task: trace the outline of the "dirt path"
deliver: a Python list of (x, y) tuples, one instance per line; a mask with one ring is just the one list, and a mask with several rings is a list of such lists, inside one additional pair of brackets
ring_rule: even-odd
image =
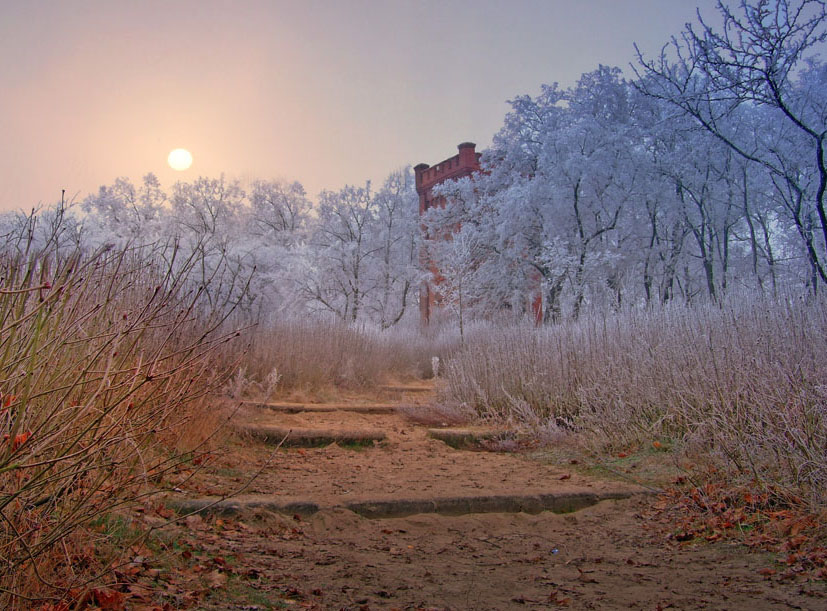
[[(728, 543), (689, 545), (669, 541), (642, 516), (653, 500), (644, 490), (627, 483), (605, 481), (538, 463), (520, 455), (455, 449), (429, 436), (426, 428), (386, 409), (345, 411), (345, 405), (318, 406), (308, 411), (250, 406), (236, 417), (250, 431), (314, 431), (316, 438), (354, 432), (381, 433), (382, 440), (359, 445), (283, 448), (274, 455), (261, 440), (269, 437), (254, 434), (217, 468), (208, 469), (183, 486), (184, 492), (171, 501), (181, 507), (196, 507), (238, 488), (253, 470), (263, 470), (242, 496), (211, 509), (213, 513), (189, 517), (177, 536), (187, 559), (217, 582), (198, 603), (198, 608), (231, 609), (306, 608), (319, 609), (542, 609), (564, 607), (579, 609), (748, 609), (825, 608), (824, 589), (767, 580), (760, 571), (771, 564), (771, 558)], [(395, 403), (416, 407), (429, 399), (425, 393), (398, 396)], [(183, 605), (183, 588), (167, 592), (173, 601)], [(579, 511), (562, 514), (543, 509)]]

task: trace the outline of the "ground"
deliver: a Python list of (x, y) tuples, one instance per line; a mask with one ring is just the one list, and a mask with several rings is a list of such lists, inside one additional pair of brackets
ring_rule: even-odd
[[(428, 436), (427, 427), (410, 419), (418, 410), (429, 417), (427, 393), (396, 393), (375, 398), (374, 405), (406, 405), (405, 409), (381, 413), (347, 412), (341, 404), (290, 413), (248, 404), (233, 415), (233, 422), (248, 431), (227, 452), (178, 485), (180, 491), (167, 499), (168, 505), (214, 500), (243, 487), (242, 494), (233, 502), (167, 525), (173, 514), (161, 505), (148, 506), (139, 516), (146, 523), (158, 527), (167, 562), (157, 567), (147, 549), (137, 549), (124, 571), (136, 609), (166, 603), (168, 608), (239, 609), (303, 608), (318, 609), (615, 609), (824, 609), (827, 605), (824, 582), (778, 578), (775, 557), (728, 539), (712, 542), (697, 539), (679, 541), (668, 518), (652, 511), (656, 498), (650, 490), (627, 480), (596, 476), (575, 465), (536, 460), (543, 451), (491, 452), (470, 446), (456, 449)], [(382, 441), (309, 448), (283, 446), (275, 452), (255, 432), (261, 430), (301, 433), (311, 429), (330, 435), (359, 432), (385, 433)], [(550, 498), (581, 500), (582, 509), (566, 514), (538, 510), (537, 501)], [(495, 440), (494, 447), (515, 449), (515, 444)], [(388, 517), (366, 517), (379, 506)], [(350, 509), (370, 507), (361, 514)]]

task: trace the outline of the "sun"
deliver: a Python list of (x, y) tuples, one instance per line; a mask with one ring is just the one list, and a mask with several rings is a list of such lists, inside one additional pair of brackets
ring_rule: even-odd
[(168, 163), (171, 168), (178, 171), (183, 171), (188, 169), (192, 165), (193, 159), (191, 154), (187, 149), (179, 148), (171, 151), (168, 156)]

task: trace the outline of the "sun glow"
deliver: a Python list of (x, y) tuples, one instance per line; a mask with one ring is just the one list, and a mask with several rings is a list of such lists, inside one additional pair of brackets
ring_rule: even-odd
[(185, 149), (181, 148), (170, 151), (168, 158), (168, 163), (171, 168), (178, 171), (183, 171), (188, 169), (192, 165), (193, 159), (191, 153)]

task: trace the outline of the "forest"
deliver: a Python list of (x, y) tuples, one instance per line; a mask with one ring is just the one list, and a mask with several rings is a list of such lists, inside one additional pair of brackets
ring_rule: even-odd
[[(0, 216), (0, 426), (5, 434), (0, 454), (0, 601), (17, 605), (75, 587), (64, 549), (111, 536), (115, 510), (145, 501), (156, 484), (214, 446), (221, 416), (210, 409), (211, 396), (235, 393), (372, 387), (387, 378), (440, 376), (440, 404), (479, 420), (503, 422), (547, 441), (570, 437), (599, 454), (652, 444), (696, 465), (698, 478), (757, 489), (768, 504), (824, 511), (827, 486), (827, 207), (827, 66), (822, 57), (827, 35), (827, 8), (821, 0), (749, 0), (685, 27), (654, 57), (639, 52), (628, 69), (600, 65), (569, 87), (544, 83), (538, 95), (515, 95), (477, 175), (437, 187), (445, 203), (421, 217), (411, 168), (394, 170), (381, 185), (346, 186), (311, 197), (299, 182), (202, 177), (164, 189), (152, 173), (137, 184), (122, 177), (75, 201)], [(441, 312), (426, 326), (419, 324), (419, 291), (424, 282), (436, 282)], [(90, 560), (84, 578), (105, 571), (104, 563)], [(543, 306), (539, 325), (530, 309), (537, 294)]]
[[(548, 83), (537, 96), (517, 96), (483, 159), (481, 175), (442, 187), (449, 205), (422, 220), (430, 227), (423, 235), (410, 169), (395, 170), (380, 187), (369, 184), (322, 192), (314, 203), (299, 183), (262, 180), (244, 184), (222, 177), (179, 182), (166, 193), (152, 174), (137, 185), (122, 177), (75, 203), (37, 211), (37, 228), (25, 214), (6, 214), (2, 222), (6, 252), (19, 251), (25, 241), (40, 251), (53, 236), (55, 248), (90, 253), (101, 247), (169, 243), (198, 258), (203, 282), (211, 292), (231, 290), (226, 282), (207, 282), (219, 267), (236, 279), (253, 278), (244, 291), (242, 307), (254, 317), (284, 313), (328, 313), (343, 321), (389, 328), (406, 320), (414, 309), (419, 286), (428, 276), (421, 252), (441, 269), (444, 299), (455, 308), (460, 283), (471, 318), (501, 317), (507, 311), (517, 320), (526, 312), (525, 298), (541, 289), (545, 323), (577, 318), (583, 310), (715, 299), (743, 290), (771, 295), (780, 291), (816, 295), (826, 278), (824, 130), (827, 71), (819, 55), (824, 29), (815, 3), (779, 6), (759, 2), (741, 16), (726, 12), (721, 32), (701, 23), (685, 31), (653, 59), (641, 55), (633, 65), (635, 79), (625, 79), (619, 67), (599, 66), (568, 89)], [(444, 235), (447, 227), (462, 227), (451, 240), (423, 240), (424, 234)]]

